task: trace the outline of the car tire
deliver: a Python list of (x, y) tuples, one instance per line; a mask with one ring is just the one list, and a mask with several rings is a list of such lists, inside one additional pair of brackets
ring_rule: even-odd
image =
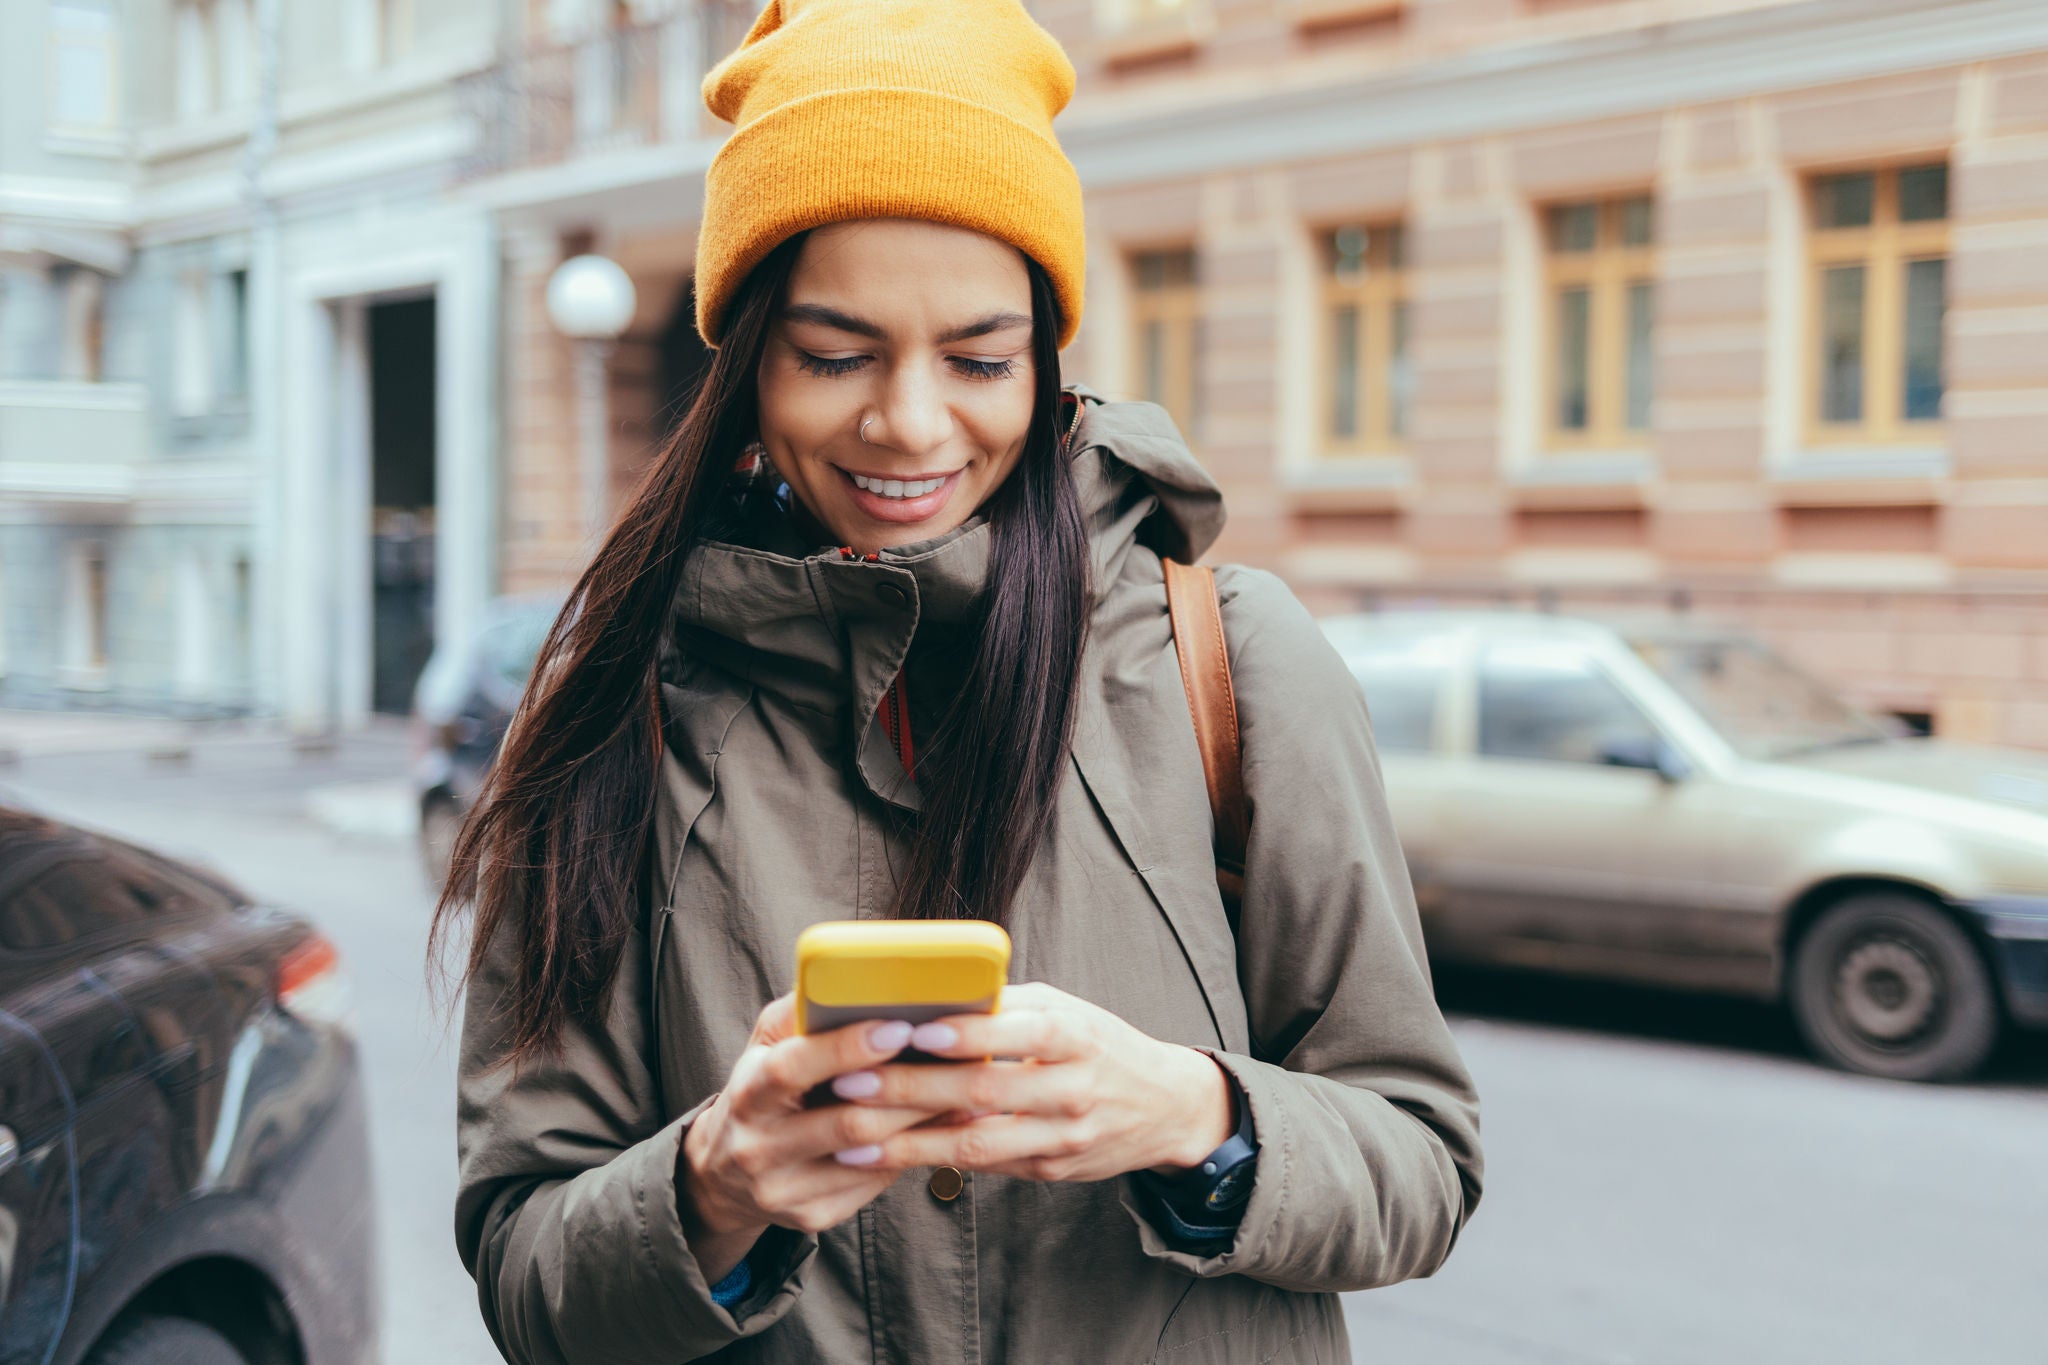
[(420, 849), (423, 869), (431, 887), (437, 891), (446, 883), (454, 842), (462, 822), (462, 813), (453, 800), (445, 796), (436, 796), (428, 799), (422, 808), (420, 831)]
[(88, 1356), (86, 1365), (249, 1365), (247, 1360), (228, 1339), (212, 1328), (194, 1320), (171, 1316), (148, 1315), (135, 1317), (116, 1327)]
[(1797, 944), (1790, 973), (1790, 1006), (1805, 1041), (1819, 1058), (1843, 1069), (1871, 1076), (1918, 1081), (1957, 1080), (1976, 1072), (1999, 1039), (2000, 1011), (1992, 979), (1977, 948), (1959, 924), (1927, 901), (1905, 893), (1875, 893), (1851, 897), (1826, 910)]

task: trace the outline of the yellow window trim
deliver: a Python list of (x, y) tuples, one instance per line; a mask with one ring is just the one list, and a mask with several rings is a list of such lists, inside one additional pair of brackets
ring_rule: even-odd
[[(1320, 278), (1318, 404), (1322, 454), (1332, 457), (1398, 454), (1406, 450), (1406, 439), (1393, 431), (1393, 395), (1390, 382), (1397, 310), (1409, 301), (1406, 263), (1396, 265), (1393, 255), (1395, 237), (1403, 228), (1398, 220), (1359, 224), (1367, 233), (1366, 267), (1358, 280), (1338, 279), (1328, 261), (1329, 237), (1348, 223), (1326, 227), (1316, 232)], [(1351, 437), (1339, 437), (1334, 430), (1335, 317), (1340, 307), (1355, 307), (1360, 325), (1353, 380), (1359, 400), (1358, 429)]]
[[(1540, 206), (1538, 226), (1542, 237), (1545, 263), (1544, 321), (1540, 386), (1545, 449), (1557, 451), (1605, 450), (1645, 445), (1650, 439), (1649, 429), (1626, 426), (1628, 297), (1630, 286), (1646, 282), (1654, 291), (1657, 275), (1653, 196), (1646, 192), (1604, 198), (1563, 200)], [(1557, 421), (1562, 298), (1565, 290), (1578, 288), (1588, 290), (1587, 426), (1584, 430), (1564, 428)], [(1597, 206), (1594, 247), (1580, 252), (1558, 252), (1549, 239), (1551, 210), (1591, 202)], [(1642, 199), (1652, 199), (1651, 243), (1626, 246), (1621, 239), (1624, 205)]]
[[(1199, 272), (1199, 262), (1192, 247), (1161, 247), (1129, 252), (1127, 266), (1131, 275), (1129, 349), (1133, 392), (1165, 407), (1186, 440), (1193, 445), (1195, 342), (1196, 323), (1200, 313), (1199, 274), (1192, 281), (1149, 287), (1140, 283), (1139, 266), (1146, 257), (1189, 254)], [(1155, 324), (1162, 330), (1161, 393), (1150, 392), (1146, 340), (1149, 328)]]
[[(1804, 426), (1808, 445), (1921, 444), (1942, 439), (1940, 419), (1907, 420), (1903, 417), (1904, 311), (1903, 273), (1910, 261), (1949, 257), (1949, 219), (1906, 223), (1899, 220), (1898, 173), (1944, 163), (1913, 160), (1878, 166), (1842, 168), (1809, 174), (1804, 186), (1808, 255), (1805, 290)], [(1821, 280), (1828, 267), (1859, 264), (1865, 268), (1863, 318), (1863, 418), (1859, 421), (1823, 421), (1822, 306)], [(1837, 176), (1865, 173), (1874, 176), (1872, 221), (1868, 227), (1824, 228), (1818, 224), (1815, 209), (1821, 181)]]

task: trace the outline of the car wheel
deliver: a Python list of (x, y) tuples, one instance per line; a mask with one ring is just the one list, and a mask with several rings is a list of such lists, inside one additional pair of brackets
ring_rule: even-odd
[(446, 883), (454, 843), (461, 824), (462, 814), (453, 801), (443, 797), (429, 799), (421, 811), (420, 844), (423, 868), (431, 886), (437, 890)]
[(88, 1356), (88, 1365), (249, 1365), (246, 1359), (225, 1337), (203, 1323), (179, 1317), (150, 1315), (135, 1317), (118, 1327)]
[(1798, 944), (1792, 965), (1790, 1003), (1801, 1032), (1815, 1055), (1844, 1069), (1885, 1078), (1923, 1081), (1954, 1080), (1970, 1075), (1986, 1060), (1998, 1038), (2000, 1018), (1994, 988), (1985, 964), (1963, 929), (1931, 904), (1906, 894), (1871, 894), (1849, 898), (1824, 912)]

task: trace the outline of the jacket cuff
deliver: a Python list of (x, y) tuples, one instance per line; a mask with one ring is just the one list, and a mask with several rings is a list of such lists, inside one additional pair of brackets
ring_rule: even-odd
[(1142, 1170), (1129, 1173), (1133, 1188), (1137, 1194), (1141, 1215), (1157, 1229), (1169, 1246), (1185, 1253), (1200, 1255), (1225, 1250), (1235, 1233), (1239, 1221), (1237, 1217), (1214, 1223), (1194, 1223), (1181, 1216)]
[(1289, 1173), (1287, 1160), (1288, 1132), (1283, 1104), (1261, 1065), (1251, 1059), (1215, 1049), (1197, 1047), (1220, 1065), (1237, 1085), (1242, 1102), (1250, 1105), (1258, 1152), (1258, 1165), (1250, 1198), (1243, 1207), (1235, 1229), (1217, 1229), (1218, 1239), (1229, 1238), (1220, 1248), (1205, 1253), (1184, 1250), (1152, 1221), (1156, 1202), (1132, 1172), (1119, 1177), (1120, 1201), (1136, 1222), (1143, 1253), (1201, 1278), (1248, 1271), (1283, 1214)]
[(683, 1327), (682, 1337), (701, 1355), (729, 1342), (764, 1331), (791, 1310), (802, 1290), (801, 1271), (819, 1246), (816, 1237), (771, 1225), (747, 1255), (751, 1281), (746, 1291), (730, 1308), (719, 1303), (688, 1245), (682, 1224), (677, 1176), (683, 1139), (691, 1123), (711, 1101), (707, 1099), (616, 1160), (635, 1164), (641, 1215), (641, 1244), (653, 1276), (665, 1287)]

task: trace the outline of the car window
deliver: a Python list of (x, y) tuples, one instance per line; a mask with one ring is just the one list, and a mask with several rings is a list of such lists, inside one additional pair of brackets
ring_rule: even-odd
[(414, 711), (429, 721), (442, 722), (454, 718), (466, 700), (469, 686), (469, 650), (458, 643), (443, 641), (434, 649), (415, 686)]
[(1630, 640), (1631, 648), (1690, 702), (1747, 758), (1768, 759), (1839, 745), (1877, 742), (1891, 737), (1894, 731), (1843, 699), (1828, 686), (1789, 662), (1762, 642), (1753, 638), (1661, 639), (1646, 637)]
[(0, 923), (0, 948), (22, 952), (45, 950), (154, 919), (199, 912), (224, 912), (235, 903), (225, 888), (123, 844), (20, 811), (0, 810)]
[(555, 612), (551, 610), (525, 612), (502, 621), (490, 629), (479, 642), (482, 662), (498, 679), (516, 689), (523, 687), (531, 672), (541, 646), (554, 619)]
[(1618, 740), (1654, 740), (1659, 733), (1637, 707), (1579, 648), (1543, 642), (1515, 642), (1490, 645), (1482, 657), (1479, 678), (1479, 749), (1482, 756), (1602, 764), (1604, 747)]
[(1385, 639), (1347, 644), (1342, 655), (1365, 692), (1375, 746), (1382, 752), (1429, 752), (1434, 746), (1436, 717), (1452, 661), (1451, 642), (1447, 636), (1422, 639)]

